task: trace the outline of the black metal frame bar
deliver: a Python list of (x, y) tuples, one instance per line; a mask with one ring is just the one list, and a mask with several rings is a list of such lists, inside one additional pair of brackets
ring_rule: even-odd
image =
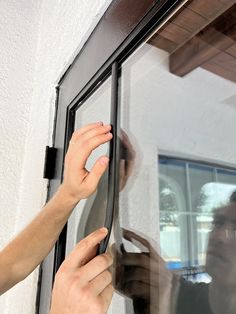
[(116, 183), (117, 169), (116, 165), (117, 145), (117, 126), (118, 120), (117, 122), (118, 102), (118, 72), (119, 70), (117, 61), (112, 65), (112, 75), (111, 98), (111, 116), (110, 118), (112, 127), (113, 139), (110, 146), (110, 163), (108, 175), (108, 195), (107, 206), (106, 211), (105, 226), (108, 230), (108, 234), (106, 238), (100, 243), (98, 250), (98, 254), (104, 253), (106, 250), (111, 232), (112, 225), (114, 213), (115, 199)]

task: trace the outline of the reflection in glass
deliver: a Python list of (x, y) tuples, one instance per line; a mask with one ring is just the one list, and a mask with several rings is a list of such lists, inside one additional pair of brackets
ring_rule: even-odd
[(186, 200), (186, 197), (184, 197), (187, 193), (187, 187), (186, 172), (185, 163), (181, 161), (171, 159), (159, 158), (159, 174), (163, 177), (160, 181), (160, 211), (179, 211), (183, 212), (188, 211)]
[[(227, 203), (231, 195), (236, 188), (236, 172), (228, 169), (224, 169), (198, 162), (198, 163), (159, 156), (159, 163), (160, 165), (159, 170), (160, 224), (160, 239), (162, 256), (170, 268), (176, 268), (183, 269), (183, 274), (186, 267), (190, 267), (190, 269), (200, 270), (205, 265), (207, 241), (213, 218), (213, 214), (215, 209)], [(202, 282), (202, 273), (200, 272), (193, 280), (194, 282), (199, 277)], [(188, 204), (188, 210), (184, 211), (185, 207), (181, 204)], [(215, 182), (221, 178), (224, 183)], [(186, 182), (184, 190), (182, 187), (182, 182)], [(175, 175), (181, 171), (181, 177)], [(177, 220), (180, 224), (177, 227)]]
[(187, 238), (187, 223), (188, 219), (187, 215), (182, 214), (169, 214), (161, 212), (160, 215), (160, 236), (161, 250), (161, 254), (163, 258), (166, 262), (169, 269), (177, 269), (187, 267), (190, 263), (187, 251), (187, 242), (180, 241)]
[(214, 181), (214, 169), (213, 167), (209, 167), (199, 164), (190, 164), (189, 167), (189, 173), (191, 185), (191, 197), (192, 209), (193, 211), (202, 212), (210, 212), (212, 211), (212, 207), (205, 207), (206, 201), (206, 195), (204, 192), (203, 186)]
[[(110, 246), (115, 258), (114, 267), (114, 285), (116, 290), (112, 305), (112, 313), (118, 314), (129, 313), (174, 314), (236, 314), (235, 272), (236, 256), (236, 242), (235, 238), (236, 208), (234, 198), (236, 187), (236, 163), (235, 138), (236, 128), (235, 91), (236, 73), (235, 34), (236, 8), (235, 1), (214, 1), (209, 7), (207, 2), (195, 0), (187, 2), (183, 8), (163, 26), (139, 49), (124, 62), (121, 69), (120, 126), (126, 137), (131, 154), (125, 154), (120, 160), (119, 167), (123, 167), (119, 174), (121, 184), (116, 202), (116, 214)], [(132, 160), (131, 170), (127, 171), (128, 164)]]

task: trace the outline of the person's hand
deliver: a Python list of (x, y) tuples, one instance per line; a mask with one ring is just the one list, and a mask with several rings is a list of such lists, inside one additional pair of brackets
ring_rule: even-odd
[(81, 241), (72, 252), (65, 260), (59, 269), (56, 275), (52, 296), (52, 302), (50, 314), (105, 314), (107, 311), (110, 304), (113, 292), (113, 288), (111, 284), (112, 278), (111, 273), (107, 270), (112, 264), (112, 257), (108, 254), (104, 254), (94, 257), (96, 254), (98, 243), (105, 238), (107, 234), (107, 230), (105, 227), (94, 232)]
[(131, 176), (133, 170), (135, 159), (136, 153), (131, 143), (127, 134), (121, 129), (120, 149), (121, 151), (120, 161), (119, 168), (119, 191), (121, 191), (125, 186), (129, 177)]
[(85, 169), (87, 160), (91, 153), (95, 149), (100, 145), (110, 141), (112, 137), (111, 130), (111, 125), (105, 125), (101, 122), (90, 124), (74, 132), (70, 141), (69, 147), (65, 157), (63, 182), (60, 188), (66, 195), (72, 198), (77, 202), (82, 199), (87, 198), (96, 190), (98, 182), (105, 171), (107, 167), (109, 160), (107, 156), (101, 156), (95, 163), (90, 173), (86, 168)]
[[(173, 274), (166, 268), (165, 263), (158, 253), (156, 251), (150, 241), (131, 231), (130, 230), (122, 229), (124, 238), (136, 246), (141, 250), (145, 249), (145, 252), (137, 253), (123, 251), (122, 254), (115, 252), (116, 256), (116, 268), (115, 289), (124, 295), (134, 300), (135, 313), (169, 313), (168, 309), (170, 302), (170, 293), (171, 291)], [(112, 249), (114, 253), (114, 247)]]

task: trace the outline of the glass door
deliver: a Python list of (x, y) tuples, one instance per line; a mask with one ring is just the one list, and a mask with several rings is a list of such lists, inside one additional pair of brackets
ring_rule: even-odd
[(114, 270), (114, 285), (116, 290), (110, 311), (115, 314), (132, 313), (222, 314), (226, 312), (232, 314), (236, 312), (235, 268), (236, 254), (236, 138), (236, 39), (235, 35), (236, 7), (235, 1), (214, 1), (214, 5), (210, 6), (206, 2), (194, 0), (188, 2), (129, 57), (121, 66), (120, 105), (120, 126), (118, 133), (120, 141), (119, 164), (119, 191), (116, 201), (116, 213), (109, 247), (115, 259)]
[[(114, 215), (113, 228), (108, 249), (114, 255), (113, 280), (115, 291), (109, 314), (155, 313), (170, 314), (232, 314), (236, 314), (235, 291), (236, 185), (235, 133), (236, 103), (235, 89), (236, 77), (236, 47), (235, 24), (236, 0), (148, 1), (130, 1), (129, 5), (120, 0), (115, 2), (94, 32), (82, 52), (60, 82), (58, 116), (55, 137), (55, 145), (58, 149), (57, 178), (50, 184), (52, 193), (61, 182), (63, 163), (63, 147), (68, 143), (64, 136), (71, 133), (70, 126), (75, 124), (74, 130), (94, 121), (111, 122), (111, 114), (118, 124), (113, 131), (117, 132), (115, 162), (115, 198), (113, 204)], [(107, 172), (101, 180), (97, 192), (89, 199), (79, 203), (68, 222), (67, 231), (66, 254), (70, 252), (80, 239), (105, 223), (110, 184)], [(69, 114), (69, 124), (66, 116), (74, 99), (87, 91), (99, 81), (104, 73), (108, 73), (113, 61), (120, 65), (119, 89), (112, 95), (119, 99), (119, 108), (117, 116), (111, 113), (111, 78), (99, 83), (99, 87), (77, 106), (75, 117)], [(46, 306), (40, 307), (40, 313), (45, 313), (49, 306), (53, 258), (52, 253), (49, 259), (50, 267), (46, 266), (43, 271), (44, 285), (42, 300), (46, 300)], [(128, 50), (134, 49), (149, 29), (164, 19), (170, 11), (170, 15), (134, 53), (127, 58)], [(88, 170), (100, 155), (109, 153), (110, 147), (104, 144), (90, 158), (87, 165)], [(176, 12), (171, 12), (179, 3), (183, 3)], [(65, 240), (63, 232), (63, 246), (63, 254)]]
[[(235, 266), (236, 256), (236, 123), (236, 38), (235, 34), (236, 0), (204, 2), (200, 0), (184, 1), (181, 8), (171, 16), (133, 53), (124, 61), (115, 60), (120, 64), (119, 89), (114, 93), (118, 100), (118, 113), (111, 113), (111, 77), (102, 83), (93, 93), (77, 106), (75, 118), (75, 129), (94, 121), (111, 123), (111, 114), (118, 123), (115, 129), (117, 150), (114, 157), (116, 171), (113, 227), (108, 249), (114, 257), (113, 280), (115, 292), (108, 314), (236, 314)], [(97, 192), (90, 198), (79, 203), (68, 222), (67, 231), (66, 255), (72, 250), (78, 241), (94, 230), (106, 224), (109, 185), (107, 171), (100, 182)], [(105, 144), (93, 153), (87, 164), (89, 170), (100, 155), (109, 154), (110, 146)]]

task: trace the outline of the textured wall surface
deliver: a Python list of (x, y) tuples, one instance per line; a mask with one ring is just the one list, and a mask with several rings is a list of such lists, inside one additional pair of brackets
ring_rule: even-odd
[[(32, 107), (34, 74), (36, 63), (37, 44), (40, 10), (41, 5), (39, 1), (30, 0), (28, 1), (0, 1), (0, 8), (1, 15), (0, 24), (0, 36), (1, 40), (0, 59), (0, 162), (0, 213), (1, 217), (0, 240), (0, 246), (1, 248), (14, 236), (17, 224), (21, 225), (21, 221), (18, 221), (21, 183), (27, 135), (30, 123), (30, 114)], [(21, 313), (14, 310), (10, 310), (16, 300), (11, 298), (6, 294), (0, 298), (0, 313)], [(23, 217), (25, 214), (25, 208), (21, 208)], [(30, 296), (30, 286), (28, 295)]]
[[(0, 59), (0, 164), (0, 213), (1, 217), (0, 240), (0, 248), (3, 248), (6, 243), (31, 220), (45, 203), (47, 182), (42, 179), (45, 146), (51, 143), (55, 101), (55, 87), (59, 79), (71, 61), (81, 48), (109, 4), (112, 0), (72, 0), (68, 1), (26, 0), (18, 1), (0, 1), (0, 36), (1, 40)], [(37, 280), (37, 270), (26, 280), (15, 287), (10, 291), (0, 298), (0, 313), (7, 314), (34, 314), (34, 309)]]

